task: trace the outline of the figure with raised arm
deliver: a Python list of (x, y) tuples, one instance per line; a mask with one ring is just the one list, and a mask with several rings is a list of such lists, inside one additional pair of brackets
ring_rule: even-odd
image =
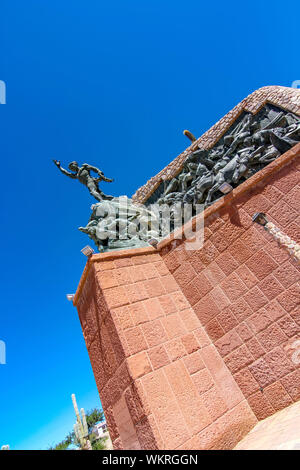
[[(53, 160), (55, 164), (63, 174), (73, 179), (77, 179), (83, 184), (87, 187), (90, 193), (96, 200), (100, 202), (103, 200), (109, 200), (113, 199), (113, 196), (109, 196), (104, 194), (99, 188), (98, 183), (101, 181), (109, 182), (113, 182), (113, 179), (108, 178), (104, 176), (103, 172), (96, 167), (85, 163), (80, 167), (76, 161), (71, 162), (68, 166), (70, 172), (61, 167), (60, 161)], [(99, 177), (93, 177), (91, 174), (92, 171), (96, 173)]]

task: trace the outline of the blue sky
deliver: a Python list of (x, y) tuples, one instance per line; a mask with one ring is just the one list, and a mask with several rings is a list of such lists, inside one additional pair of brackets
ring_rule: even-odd
[(15, 449), (34, 449), (45, 448), (64, 437), (72, 427), (74, 420), (70, 395), (75, 392), (80, 407), (90, 408), (100, 404), (76, 309), (65, 298), (66, 293), (74, 292), (86, 261), (80, 250), (90, 240), (76, 228), (88, 221), (93, 200), (83, 186), (59, 173), (51, 160), (58, 159), (65, 165), (72, 160), (95, 164), (116, 182), (102, 185), (103, 190), (115, 195), (131, 194), (189, 145), (181, 130), (188, 128), (198, 137), (248, 94), (264, 85), (289, 85), (300, 77), (298, 29), (300, 4), (293, 0), (286, 4), (276, 0), (243, 2), (210, 2), (165, 0), (104, 2), (100, 0), (79, 1), (1, 0), (0, 38), (1, 42), (0, 77), (7, 85), (7, 105), (0, 105), (2, 175), (1, 182), (1, 306), (0, 339), (6, 342), (8, 364), (0, 366), (0, 445), (8, 444)]

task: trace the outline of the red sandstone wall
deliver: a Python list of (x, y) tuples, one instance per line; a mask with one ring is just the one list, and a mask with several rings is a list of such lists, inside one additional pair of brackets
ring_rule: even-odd
[[(299, 200), (300, 196), (300, 165), (295, 158), (288, 165), (276, 171), (273, 175), (251, 187), (254, 176), (246, 184), (248, 189), (241, 194), (239, 187), (227, 205), (206, 218), (205, 241), (202, 249), (195, 251), (185, 250), (186, 243), (178, 240), (165, 244), (156, 254), (153, 248), (117, 252), (106, 255), (95, 255), (89, 262), (76, 295), (76, 303), (92, 365), (112, 440), (115, 448), (154, 449), (187, 449), (232, 448), (253, 426), (255, 422), (300, 399), (300, 366), (292, 362), (293, 344), (300, 335), (300, 320), (299, 269), (263, 229), (252, 222), (251, 217), (256, 211), (265, 211), (270, 219), (295, 240), (300, 240)], [(287, 161), (298, 152), (293, 150), (288, 157), (280, 157)]]
[(231, 448), (252, 428), (256, 420), (243, 395), (210, 339), (206, 334), (199, 320), (166, 267), (159, 254), (138, 255), (139, 249), (135, 256), (110, 261), (102, 261), (92, 266), (77, 305), (93, 369), (113, 442), (115, 448), (151, 449), (202, 448)]
[(233, 200), (231, 204), (221, 210), (206, 220), (205, 239), (203, 249), (196, 251), (186, 251), (184, 242), (175, 249), (169, 246), (162, 249), (163, 259), (192, 306), (197, 316), (243, 393), (259, 421), (300, 399), (300, 365), (292, 363), (293, 344), (300, 335), (300, 304), (299, 267), (281, 247), (259, 226), (252, 223), (251, 218), (258, 211), (266, 212), (269, 219), (296, 241), (300, 241), (300, 175), (298, 158), (268, 179)]

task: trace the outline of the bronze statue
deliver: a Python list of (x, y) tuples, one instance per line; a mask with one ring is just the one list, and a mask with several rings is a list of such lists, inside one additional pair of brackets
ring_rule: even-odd
[[(108, 178), (104, 176), (103, 172), (96, 167), (85, 163), (80, 167), (76, 161), (71, 162), (67, 167), (72, 171), (70, 172), (61, 167), (60, 162), (61, 161), (53, 160), (55, 164), (63, 174), (73, 179), (77, 179), (83, 184), (87, 187), (90, 193), (97, 201), (108, 200), (113, 199), (113, 196), (109, 196), (104, 194), (99, 188), (98, 183), (101, 181), (109, 182), (113, 182), (113, 179)], [(92, 171), (98, 174), (98, 177), (93, 177), (91, 174)]]
[[(54, 160), (55, 164), (63, 174), (73, 179), (77, 179), (88, 188), (89, 192), (98, 202), (91, 207), (93, 211), (87, 226), (78, 228), (93, 240), (100, 251), (107, 251), (125, 248), (147, 246), (164, 238), (182, 222), (186, 221), (184, 214), (186, 209), (190, 208), (190, 218), (198, 212), (197, 205), (209, 206), (223, 195), (222, 185), (226, 183), (234, 188), (280, 156), (300, 141), (300, 117), (285, 111), (267, 103), (255, 116), (248, 112), (242, 115), (218, 141), (212, 148), (198, 148), (189, 154), (176, 174), (169, 178), (162, 178), (161, 183), (154, 191), (144, 207), (124, 196), (114, 197), (105, 195), (98, 187), (99, 181), (113, 182), (97, 168), (88, 164), (79, 165), (75, 161), (68, 165), (69, 171), (62, 168), (59, 161)], [(92, 177), (92, 172), (97, 174)]]
[(152, 197), (152, 201), (156, 201), (160, 204), (166, 203), (170, 205), (178, 202), (208, 205), (221, 196), (220, 188), (224, 181), (235, 187), (292, 147), (300, 141), (300, 122), (299, 117), (268, 104), (256, 115), (247, 112), (237, 124), (233, 125), (228, 131), (216, 144), (212, 149), (206, 149), (200, 148), (189, 154), (185, 160), (181, 170), (169, 183), (162, 193), (157, 193), (157, 199)]

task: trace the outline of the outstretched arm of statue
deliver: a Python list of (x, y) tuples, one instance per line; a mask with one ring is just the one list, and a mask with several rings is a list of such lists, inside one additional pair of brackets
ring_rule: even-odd
[(69, 176), (71, 178), (76, 179), (77, 177), (76, 175), (70, 172), (69, 172), (63, 168), (61, 167), (60, 162), (61, 161), (53, 160), (54, 164), (58, 167), (61, 172), (67, 176)]

